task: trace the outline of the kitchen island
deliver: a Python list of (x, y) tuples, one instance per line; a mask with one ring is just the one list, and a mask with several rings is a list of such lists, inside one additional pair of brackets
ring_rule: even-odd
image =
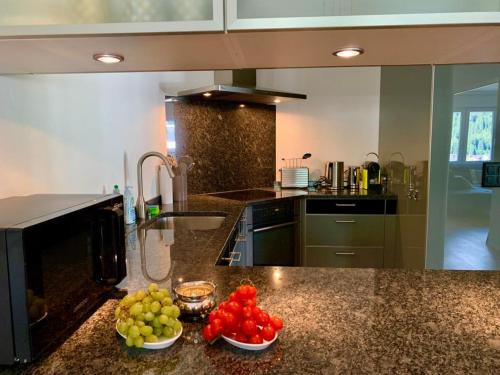
[(170, 348), (157, 351), (129, 349), (114, 330), (113, 313), (118, 301), (110, 299), (52, 354), (26, 367), (4, 369), (1, 374), (290, 374), (378, 374), (382, 373), (493, 374), (500, 370), (500, 273), (419, 270), (262, 267), (223, 267), (214, 265), (222, 248), (244, 209), (244, 203), (210, 197), (192, 197), (185, 205), (163, 206), (163, 212), (180, 215), (210, 213), (227, 215), (220, 228), (201, 234), (172, 219), (171, 228), (149, 232), (141, 247), (141, 228), (130, 230), (127, 238), (128, 276), (120, 286), (132, 291), (145, 286), (152, 280), (162, 279), (161, 284), (170, 288), (179, 282), (202, 279), (216, 283), (219, 302), (225, 298), (244, 279), (250, 279), (258, 289), (258, 304), (270, 313), (283, 317), (285, 326), (277, 341), (265, 351), (253, 353), (237, 349), (220, 340), (210, 347), (201, 338), (201, 323), (185, 323), (183, 336)]

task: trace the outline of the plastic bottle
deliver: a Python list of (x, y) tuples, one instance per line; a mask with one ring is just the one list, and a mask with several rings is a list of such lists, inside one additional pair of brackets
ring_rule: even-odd
[(113, 186), (113, 194), (120, 194), (119, 186), (116, 184)]
[(124, 196), (124, 205), (125, 223), (127, 224), (131, 224), (135, 223), (136, 219), (135, 205), (134, 202), (135, 202), (133, 193), (133, 189), (130, 185), (125, 187)]

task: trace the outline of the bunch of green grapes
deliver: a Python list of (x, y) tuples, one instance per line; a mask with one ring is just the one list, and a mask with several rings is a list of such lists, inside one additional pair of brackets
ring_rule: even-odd
[(178, 319), (180, 312), (178, 306), (174, 305), (169, 293), (167, 289), (160, 289), (157, 284), (153, 283), (148, 286), (148, 291), (140, 290), (133, 294), (126, 295), (120, 302), (115, 311), (115, 317), (118, 321), (117, 326), (118, 331), (126, 337), (126, 344), (130, 347), (134, 346), (140, 349), (145, 343), (153, 343), (166, 338), (172, 338), (180, 333), (182, 325)]

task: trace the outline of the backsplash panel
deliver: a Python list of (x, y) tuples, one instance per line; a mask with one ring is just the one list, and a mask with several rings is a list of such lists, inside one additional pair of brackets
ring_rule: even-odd
[(243, 108), (239, 106), (240, 103), (208, 101), (179, 101), (167, 105), (167, 117), (175, 127), (175, 153), (177, 157), (184, 155), (192, 156), (196, 164), (188, 176), (188, 194), (194, 194), (272, 186), (276, 172), (276, 111), (275, 106), (252, 104), (246, 104)]

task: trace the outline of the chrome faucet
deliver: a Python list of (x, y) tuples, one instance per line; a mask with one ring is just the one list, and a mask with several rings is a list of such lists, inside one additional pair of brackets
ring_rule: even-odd
[(138, 191), (138, 196), (136, 206), (137, 212), (137, 216), (142, 219), (145, 219), (147, 215), (147, 205), (144, 199), (143, 192), (143, 172), (142, 174), (143, 163), (146, 159), (150, 157), (155, 156), (161, 159), (167, 170), (170, 177), (173, 178), (174, 174), (172, 170), (171, 164), (169, 160), (166, 156), (159, 152), (152, 151), (144, 154), (139, 158), (137, 165)]

